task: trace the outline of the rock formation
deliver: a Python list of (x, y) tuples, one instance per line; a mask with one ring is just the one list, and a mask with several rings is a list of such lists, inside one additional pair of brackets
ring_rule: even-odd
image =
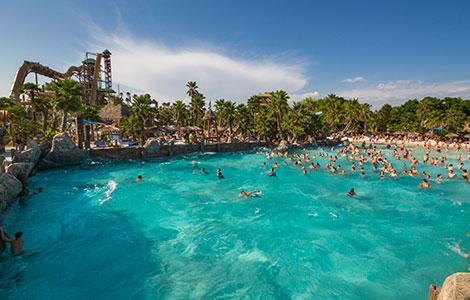
[(5, 210), (8, 206), (15, 202), (18, 196), (23, 190), (23, 186), (21, 182), (16, 177), (9, 173), (0, 174), (0, 212)]
[(144, 146), (144, 148), (148, 157), (154, 157), (159, 155), (160, 153), (160, 145), (158, 141), (155, 139), (151, 138), (147, 140)]
[(289, 149), (289, 145), (287, 141), (286, 140), (282, 140), (279, 144), (277, 148), (277, 150), (282, 151), (287, 151)]
[(446, 278), (442, 287), (439, 293), (437, 300), (465, 300), (470, 299), (470, 273), (465, 273), (457, 273), (453, 274)]
[(12, 163), (32, 163), (34, 167), (35, 164), (36, 165), (39, 160), (40, 155), (41, 151), (39, 147), (35, 141), (28, 141), (27, 146), (25, 151), (20, 152), (14, 149), (11, 150)]
[(59, 166), (65, 164), (76, 162), (86, 159), (88, 156), (86, 152), (79, 149), (66, 133), (60, 133), (54, 137), (51, 150), (45, 156), (39, 163), (38, 167), (42, 169), (55, 166)]

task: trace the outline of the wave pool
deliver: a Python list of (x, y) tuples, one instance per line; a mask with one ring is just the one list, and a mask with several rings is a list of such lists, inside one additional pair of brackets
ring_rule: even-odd
[[(12, 258), (4, 253), (0, 258), (0, 290), (3, 299), (354, 299), (427, 299), (429, 283), (441, 284), (445, 277), (455, 272), (468, 270), (466, 254), (470, 241), (466, 234), (470, 229), (470, 201), (469, 186), (460, 179), (437, 183), (433, 181), (431, 190), (421, 190), (417, 187), (422, 179), (402, 176), (395, 180), (390, 178), (380, 179), (368, 163), (366, 167), (367, 178), (353, 173), (345, 176), (331, 174), (324, 169), (327, 158), (314, 159), (323, 167), (304, 176), (298, 167), (284, 165), (284, 159), (277, 159), (280, 165), (276, 178), (261, 174), (277, 160), (267, 161), (265, 155), (252, 153), (219, 154), (208, 153), (182, 156), (166, 161), (89, 161), (82, 164), (42, 172), (29, 180), (31, 188), (44, 187), (44, 193), (23, 198), (9, 214), (5, 228), (10, 235), (17, 231), (24, 231), (25, 255)], [(262, 197), (234, 199), (241, 191), (262, 190)], [(430, 166), (419, 166), (434, 177), (444, 169)], [(191, 165), (194, 159), (210, 173), (205, 175)], [(352, 198), (344, 196), (353, 186), (358, 195)], [(341, 165), (350, 173), (351, 163), (340, 161)], [(221, 167), (224, 179), (217, 178), (216, 169)], [(401, 172), (401, 163), (392, 159), (397, 171)], [(131, 182), (142, 174), (144, 181)]]

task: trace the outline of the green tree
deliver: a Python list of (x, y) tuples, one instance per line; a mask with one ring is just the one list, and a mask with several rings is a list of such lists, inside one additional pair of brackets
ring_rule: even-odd
[(83, 86), (78, 82), (68, 78), (63, 79), (55, 79), (46, 85), (45, 88), (50, 91), (54, 93), (51, 101), (54, 108), (62, 112), (62, 117), (61, 132), (65, 132), (67, 121), (67, 115), (69, 112), (76, 113), (80, 111), (82, 105), (82, 101), (81, 97), (84, 90)]
[(251, 113), (249, 109), (246, 105), (242, 104), (240, 104), (236, 106), (235, 121), (236, 127), (235, 132), (239, 132), (245, 137), (251, 133), (251, 130), (253, 126), (253, 119)]
[(33, 112), (32, 116), (34, 121), (35, 121), (35, 114), (36, 110), (35, 109), (35, 105), (36, 95), (39, 93), (40, 89), (36, 84), (28, 82), (28, 83), (23, 84), (18, 91), (22, 94), (28, 94), (32, 105)]
[(189, 81), (186, 85), (187, 89), (188, 87), (187, 95), (191, 98), (192, 98), (196, 95), (200, 93), (197, 91), (198, 87), (196, 81)]
[(225, 101), (221, 116), (223, 125), (229, 127), (229, 132), (231, 137), (233, 133), (233, 126), (235, 118), (236, 112), (235, 103), (231, 101)]
[(256, 119), (256, 115), (260, 112), (261, 105), (260, 98), (258, 95), (253, 95), (248, 99), (247, 104), (248, 108), (251, 112), (253, 117), (253, 121), (257, 120)]
[(187, 115), (187, 110), (185, 104), (180, 99), (173, 104), (173, 117), (177, 125), (178, 126), (182, 126), (185, 119)]
[(222, 126), (222, 114), (225, 104), (225, 100), (223, 99), (219, 99), (215, 101), (215, 116), (216, 114), (218, 124), (217, 124), (219, 127)]
[(272, 93), (271, 101), (268, 106), (269, 115), (274, 118), (276, 122), (279, 135), (280, 139), (284, 139), (284, 135), (281, 126), (282, 119), (288, 110), (288, 99), (290, 98), (286, 91), (280, 90)]
[(144, 128), (147, 122), (154, 119), (157, 113), (157, 109), (153, 100), (147, 95), (133, 95), (133, 100), (131, 105), (131, 109), (137, 117), (139, 119), (141, 128), (140, 129), (141, 138), (140, 140), (140, 144), (143, 145), (145, 138), (145, 130)]
[(190, 103), (190, 113), (192, 121), (192, 125), (197, 126), (201, 125), (203, 114), (204, 116), (204, 109), (205, 103), (204, 98), (205, 98), (202, 94), (198, 93), (192, 97)]
[(121, 127), (126, 134), (132, 136), (134, 140), (138, 138), (138, 137), (142, 135), (142, 125), (141, 121), (138, 116), (134, 115), (132, 115), (129, 117), (124, 119), (121, 125)]

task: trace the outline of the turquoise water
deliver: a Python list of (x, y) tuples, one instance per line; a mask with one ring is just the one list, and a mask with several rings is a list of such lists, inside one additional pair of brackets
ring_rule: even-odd
[[(184, 155), (167, 161), (91, 161), (78, 165), (42, 172), (29, 180), (31, 188), (44, 187), (45, 193), (24, 198), (9, 215), (6, 226), (7, 232), (24, 231), (25, 255), (13, 258), (3, 255), (0, 259), (0, 290), (3, 299), (382, 299), (427, 299), (429, 283), (440, 283), (451, 273), (468, 270), (465, 254), (470, 244), (466, 232), (470, 231), (470, 205), (469, 186), (460, 179), (439, 183), (431, 182), (432, 190), (418, 190), (421, 178), (406, 177), (381, 179), (366, 165), (367, 178), (355, 174), (344, 176), (330, 174), (323, 169), (327, 162), (326, 158), (314, 159), (322, 165), (321, 170), (302, 175), (300, 170), (292, 165), (286, 166), (280, 158), (276, 178), (263, 175), (265, 155), (252, 153)], [(262, 197), (232, 200), (241, 190), (249, 191), (262, 189)], [(420, 171), (427, 170), (435, 177), (443, 168), (420, 166)], [(200, 174), (191, 164), (195, 159), (210, 175)], [(352, 186), (359, 196), (352, 198), (345, 196)], [(225, 178), (216, 178), (216, 168), (221, 168)], [(349, 172), (351, 164), (340, 160), (341, 165)], [(141, 173), (145, 181), (131, 183)], [(393, 164), (401, 172), (401, 162)]]

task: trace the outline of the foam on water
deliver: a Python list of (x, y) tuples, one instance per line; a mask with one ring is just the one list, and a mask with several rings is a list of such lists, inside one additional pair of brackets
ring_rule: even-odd
[(111, 199), (111, 194), (113, 193), (117, 186), (117, 183), (115, 181), (111, 180), (112, 181), (109, 181), (107, 185), (108, 189), (105, 191), (104, 195), (105, 195), (104, 199), (99, 202), (99, 205), (101, 205), (105, 202)]
[[(208, 153), (187, 155), (164, 161), (96, 161), (39, 173), (31, 179), (30, 186), (44, 186), (44, 193), (24, 198), (11, 213), (6, 224), (7, 232), (23, 231), (27, 255), (14, 258), (0, 257), (0, 290), (4, 299), (237, 299), (426, 299), (430, 283), (440, 284), (451, 273), (467, 270), (466, 254), (470, 239), (465, 234), (470, 231), (470, 201), (467, 184), (460, 180), (448, 180), (442, 183), (431, 182), (431, 190), (420, 190), (416, 187), (423, 179), (406, 177), (379, 179), (370, 166), (365, 166), (367, 178), (350, 172), (351, 162), (340, 161), (348, 176), (332, 175), (324, 169), (327, 158), (314, 159), (323, 168), (302, 175), (299, 167), (284, 165), (283, 160), (274, 157), (267, 162), (269, 166), (279, 161), (276, 178), (262, 173), (268, 170), (262, 166), (266, 159), (264, 154), (226, 154)], [(232, 199), (243, 191), (262, 190), (262, 197)], [(420, 171), (426, 170), (434, 179), (443, 169), (429, 166), (419, 166)], [(352, 186), (356, 190), (357, 197), (345, 196)], [(221, 167), (224, 179), (217, 178), (216, 169)], [(200, 174), (199, 167), (204, 167), (210, 175)], [(139, 175), (143, 175), (143, 182), (132, 182)], [(402, 162), (393, 163), (400, 173)], [(194, 160), (198, 162), (198, 169), (192, 166)], [(455, 166), (455, 155), (450, 152)]]

